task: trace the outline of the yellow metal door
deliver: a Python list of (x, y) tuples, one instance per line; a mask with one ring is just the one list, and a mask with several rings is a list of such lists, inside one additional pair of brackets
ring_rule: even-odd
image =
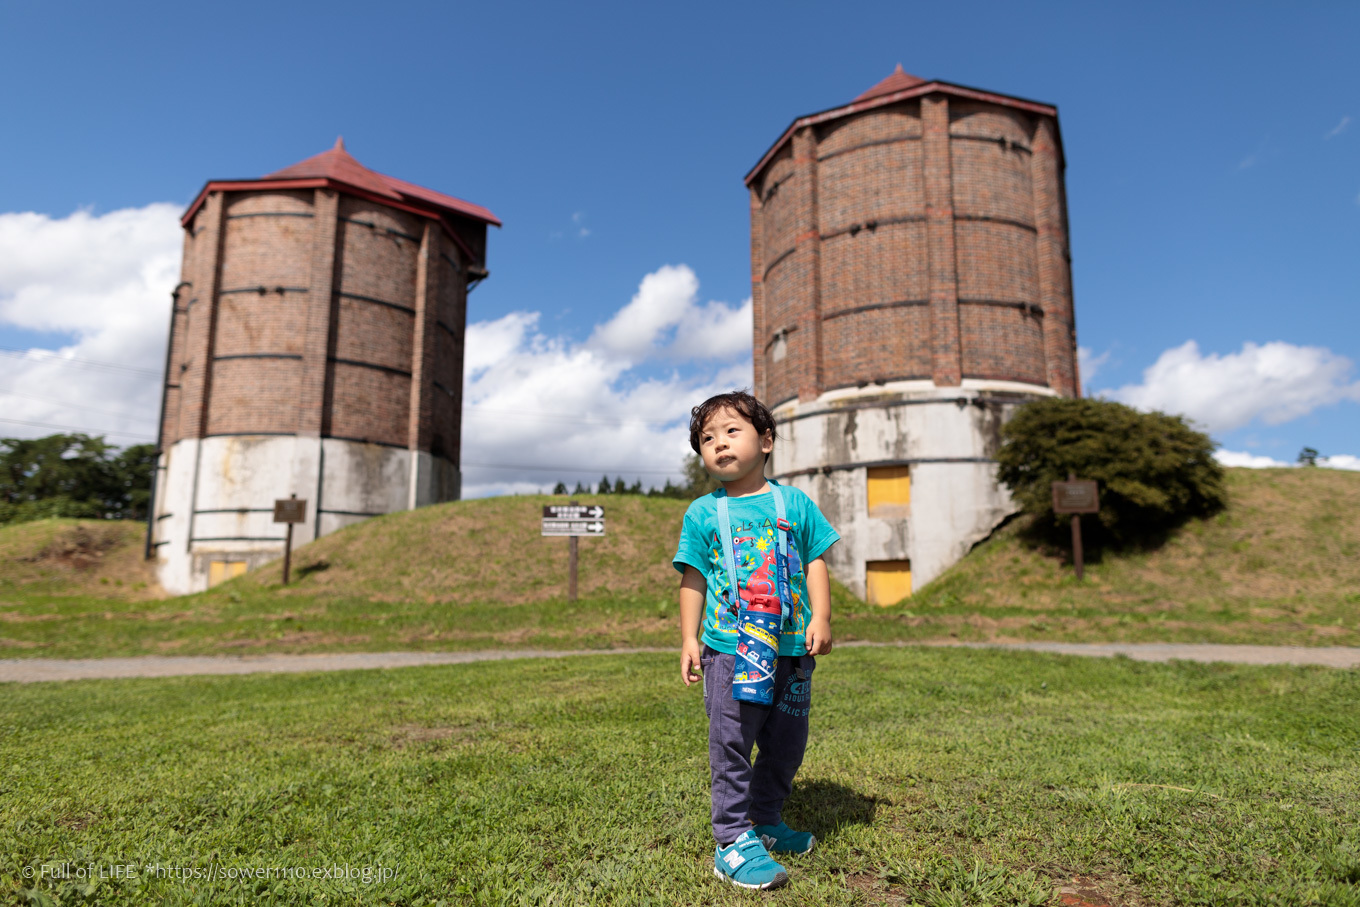
[(910, 562), (906, 560), (872, 561), (866, 564), (866, 596), (869, 603), (883, 606), (892, 605), (912, 595)]

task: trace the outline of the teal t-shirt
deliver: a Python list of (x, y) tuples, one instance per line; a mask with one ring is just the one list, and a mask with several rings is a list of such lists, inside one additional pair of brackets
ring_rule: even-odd
[[(718, 526), (715, 492), (692, 501), (686, 513), (673, 566), (683, 574), (686, 565), (693, 566), (705, 577), (706, 590), (701, 639), (715, 650), (734, 654), (737, 645), (739, 604), (732, 597)], [(810, 498), (798, 489), (780, 483), (789, 524), (789, 568), (793, 606), (792, 618), (784, 624), (780, 640), (780, 656), (801, 655), (806, 653), (805, 632), (812, 616), (807, 593), (804, 564), (820, 556), (840, 538)], [(745, 598), (751, 593), (775, 594), (775, 556), (777, 549), (776, 511), (771, 491), (729, 499), (729, 512), (739, 585)]]

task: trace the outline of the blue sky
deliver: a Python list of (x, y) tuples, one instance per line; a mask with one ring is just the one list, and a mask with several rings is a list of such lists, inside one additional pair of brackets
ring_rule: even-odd
[[(257, 176), (318, 153), (343, 133), (349, 151), (369, 167), (487, 205), (506, 222), (490, 239), (490, 278), (470, 298), (469, 322), (492, 324), (512, 313), (540, 313), (520, 326), (522, 347), (570, 354), (639, 293), (640, 281), (667, 265), (687, 266), (699, 283), (690, 305), (719, 301), (735, 311), (749, 295), (748, 210), (742, 177), (794, 117), (846, 102), (902, 64), (907, 72), (1057, 104), (1065, 147), (1079, 343), (1098, 365), (1087, 387), (1169, 406), (1165, 382), (1178, 362), (1184, 375), (1238, 383), (1244, 396), (1272, 391), (1261, 369), (1304, 369), (1290, 400), (1222, 416), (1213, 434), (1226, 448), (1290, 461), (1305, 443), (1327, 454), (1360, 455), (1360, 387), (1353, 364), (1360, 360), (1360, 73), (1355, 44), (1360, 17), (1357, 4), (684, 4), (268, 4), (5, 4), (0, 5), (0, 113), (7, 138), (0, 146), (0, 213), (35, 212), (52, 220), (190, 201), (207, 179)], [(638, 356), (606, 381), (626, 407), (652, 398), (628, 395), (649, 381), (696, 392), (730, 375), (738, 354), (707, 358)], [(70, 321), (17, 316), (0, 306), (0, 348), (70, 348), (82, 334)], [(101, 414), (144, 410), (141, 391), (116, 401), (29, 419), (108, 426)], [(1197, 347), (1163, 363), (1162, 384), (1152, 389), (1143, 372), (1191, 340)], [(117, 361), (160, 369), (148, 340)], [(43, 395), (22, 375), (0, 389)], [(168, 318), (168, 298), (150, 305)], [(124, 356), (111, 340), (102, 356)]]

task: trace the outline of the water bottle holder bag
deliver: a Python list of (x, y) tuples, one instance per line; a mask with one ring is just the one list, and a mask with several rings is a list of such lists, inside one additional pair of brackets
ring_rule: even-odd
[(730, 587), (738, 602), (738, 638), (732, 688), (733, 699), (763, 705), (772, 705), (774, 696), (774, 679), (780, 647), (780, 637), (785, 618), (791, 614), (787, 577), (787, 534), (790, 526), (785, 517), (783, 499), (778, 484), (770, 482), (776, 507), (778, 534), (777, 558), (780, 595), (753, 594), (747, 599), (741, 599), (726, 494), (720, 492), (717, 509)]

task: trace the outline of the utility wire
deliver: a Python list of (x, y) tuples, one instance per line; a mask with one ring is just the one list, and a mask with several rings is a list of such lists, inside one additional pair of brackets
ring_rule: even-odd
[(140, 420), (153, 421), (152, 417), (123, 412), (118, 412), (84, 407), (64, 401), (24, 394), (12, 391), (0, 391), (0, 395), (17, 397), (97, 414)]
[(108, 363), (67, 356), (62, 356), (48, 351), (34, 350), (23, 350), (0, 347), (0, 353), (20, 358), (29, 359), (35, 355), (39, 357), (36, 361), (61, 363), (79, 365), (94, 368), (102, 368), (148, 375), (161, 378), (161, 371), (139, 368), (120, 364)]
[[(468, 404), (462, 408), (470, 415), (516, 416), (574, 424), (590, 425), (615, 424), (633, 424), (662, 427), (672, 426), (681, 421), (683, 416), (668, 420), (627, 419), (594, 417), (582, 418), (566, 414), (558, 413), (498, 409)], [(40, 357), (36, 361), (76, 365), (100, 369), (111, 369), (161, 378), (161, 372), (129, 366), (58, 355), (47, 351), (21, 350), (9, 348), (0, 348), (0, 353), (18, 358), (29, 359), (36, 354)], [(32, 397), (43, 402), (59, 403), (61, 402)], [(78, 408), (73, 404), (61, 404)]]
[(464, 405), (464, 411), (473, 415), (514, 415), (577, 424), (597, 425), (614, 424), (635, 424), (664, 427), (673, 425), (686, 417), (679, 417), (669, 420), (654, 420), (603, 418), (599, 417), (589, 418), (581, 418), (564, 414), (485, 408), (473, 405)]
[(681, 470), (640, 469), (633, 467), (621, 467), (609, 468), (591, 467), (539, 466), (504, 464), (489, 464), (465, 462), (461, 465), (473, 467), (506, 470), (523, 470), (552, 472), (611, 473), (666, 475), (677, 475)]
[(0, 418), (0, 422), (20, 425), (58, 429), (86, 434), (99, 434), (118, 435), (140, 439), (150, 442), (156, 441), (154, 437), (138, 433), (101, 429), (94, 429), (41, 422)]

